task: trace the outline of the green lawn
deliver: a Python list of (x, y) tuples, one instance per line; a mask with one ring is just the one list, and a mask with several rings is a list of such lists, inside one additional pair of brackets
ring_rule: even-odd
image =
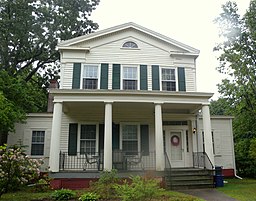
[[(43, 193), (38, 193), (28, 192), (24, 190), (25, 191), (21, 191), (13, 193), (8, 193), (1, 196), (0, 201), (29, 201), (37, 199), (50, 198), (51, 196), (52, 191), (47, 192)], [(170, 191), (166, 191), (162, 193), (166, 196), (165, 197), (165, 201), (169, 200), (172, 201), (203, 201), (203, 200), (192, 196), (183, 194), (181, 193)], [(79, 191), (77, 192), (80, 194), (83, 192)], [(161, 201), (159, 198), (158, 201)], [(170, 199), (166, 199), (167, 197)]]
[(228, 182), (229, 183), (224, 184), (224, 187), (217, 188), (217, 190), (224, 193), (229, 196), (234, 198), (240, 201), (256, 201), (256, 179), (241, 179), (243, 180), (235, 179), (227, 179), (229, 180), (224, 180)]

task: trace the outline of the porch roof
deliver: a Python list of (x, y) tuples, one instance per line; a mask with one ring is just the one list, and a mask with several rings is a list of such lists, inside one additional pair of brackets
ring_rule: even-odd
[(49, 91), (54, 97), (54, 102), (62, 102), (71, 107), (86, 105), (97, 104), (101, 104), (97, 106), (99, 106), (107, 102), (110, 102), (121, 106), (122, 105), (125, 107), (133, 106), (137, 104), (139, 108), (146, 107), (151, 107), (155, 104), (163, 104), (163, 112), (172, 112), (176, 111), (179, 113), (183, 111), (182, 113), (194, 113), (201, 109), (202, 105), (209, 105), (209, 98), (211, 98), (214, 93), (190, 92), (180, 92), (146, 91), (134, 91), (112, 90), (92, 90), (70, 89), (53, 89)]

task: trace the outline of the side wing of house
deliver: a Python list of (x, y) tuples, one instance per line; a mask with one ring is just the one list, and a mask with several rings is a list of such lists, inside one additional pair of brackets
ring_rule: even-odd
[(39, 114), (33, 113), (35, 114), (30, 114), (28, 115), (25, 123), (20, 123), (15, 125), (15, 133), (11, 133), (9, 134), (7, 144), (10, 145), (24, 145), (25, 147), (26, 153), (32, 158), (39, 159), (43, 159), (44, 164), (42, 165), (41, 170), (44, 171), (48, 171), (50, 146), (51, 135), (52, 123), (52, 114), (48, 113), (41, 113), (43, 114), (37, 113)]
[[(228, 116), (212, 116), (211, 119), (212, 138), (214, 158), (216, 167), (217, 166), (221, 166), (223, 169), (223, 174), (226, 176), (232, 176), (234, 175), (235, 165), (234, 144), (233, 140), (232, 121), (233, 118)], [(202, 121), (200, 121), (200, 129), (198, 133), (202, 138), (200, 139), (203, 140), (203, 135), (204, 135), (202, 127)], [(199, 149), (203, 149), (203, 144), (205, 143), (201, 143), (202, 145)]]

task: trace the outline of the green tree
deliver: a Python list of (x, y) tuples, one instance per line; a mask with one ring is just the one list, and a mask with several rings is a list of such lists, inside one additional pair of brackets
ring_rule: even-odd
[(227, 78), (223, 80), (221, 84), (218, 85), (219, 91), (223, 99), (225, 99), (230, 107), (231, 114), (235, 116), (234, 123), (234, 132), (236, 147), (235, 145), (238, 166), (238, 170), (242, 170), (241, 165), (246, 164), (241, 161), (247, 161), (247, 171), (242, 173), (247, 176), (252, 176), (256, 177), (256, 172), (253, 171), (256, 159), (250, 156), (254, 154), (248, 154), (249, 148), (256, 137), (256, 56), (256, 0), (251, 0), (250, 5), (244, 16), (241, 17), (238, 13), (238, 9), (236, 3), (232, 2), (228, 2), (222, 7), (223, 11), (215, 21), (220, 25), (220, 36), (225, 40), (215, 48), (215, 51), (219, 51), (221, 53), (219, 57), (220, 65), (217, 69), (221, 73), (227, 74)]
[(74, 1), (52, 0), (1, 0), (0, 3), (0, 106), (2, 109), (0, 119), (0, 145), (6, 142), (6, 134), (14, 129), (14, 123), (25, 120), (25, 114), (29, 112), (39, 112), (45, 111), (47, 102), (47, 90), (49, 79), (54, 79), (58, 78), (59, 68), (59, 61), (60, 55), (56, 48), (57, 43), (61, 40), (66, 40), (92, 32), (98, 28), (98, 24), (89, 19), (91, 13), (99, 3), (99, 0), (78, 0)]

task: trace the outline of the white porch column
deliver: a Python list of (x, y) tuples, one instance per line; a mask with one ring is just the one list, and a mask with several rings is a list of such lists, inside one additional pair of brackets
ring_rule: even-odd
[(162, 109), (161, 104), (157, 103), (155, 105), (155, 140), (156, 158), (156, 170), (159, 171), (163, 171), (165, 167), (165, 160), (164, 151), (163, 136), (162, 119)]
[(215, 165), (214, 159), (213, 148), (212, 140), (211, 127), (210, 115), (209, 106), (207, 105), (203, 105), (202, 109), (203, 121), (204, 138), (205, 146), (205, 151), (207, 154), (209, 158), (213, 165)]
[(49, 166), (50, 168), (48, 169), (52, 172), (59, 172), (59, 163), (60, 145), (61, 126), (62, 108), (62, 103), (58, 102), (55, 102), (54, 104), (53, 117), (52, 123), (51, 140), (50, 151)]
[(107, 102), (106, 104), (105, 102), (105, 121), (104, 138), (104, 170), (108, 171), (112, 170), (112, 103)]

